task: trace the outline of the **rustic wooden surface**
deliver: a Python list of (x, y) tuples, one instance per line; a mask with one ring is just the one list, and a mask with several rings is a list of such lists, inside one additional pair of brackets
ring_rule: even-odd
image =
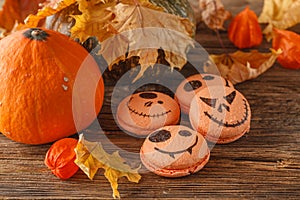
[[(259, 198), (276, 199), (286, 198), (291, 199), (300, 199), (300, 71), (285, 69), (276, 64), (271, 69), (256, 79), (242, 83), (236, 86), (246, 97), (250, 101), (252, 112), (251, 131), (246, 135), (237, 141), (226, 145), (217, 145), (212, 149), (210, 162), (198, 173), (182, 178), (172, 179), (160, 177), (150, 172), (142, 173), (142, 178), (139, 184), (130, 183), (124, 178), (120, 179), (119, 188), (122, 199), (159, 199), (163, 198), (182, 199), (204, 199), (208, 198), (229, 199), (255, 199)], [(112, 192), (109, 184), (103, 175), (104, 171), (100, 170), (93, 181), (89, 180), (81, 170), (67, 181), (61, 181), (50, 172), (43, 163), (45, 154), (51, 144), (33, 146), (16, 143), (0, 134), (0, 199), (59, 199), (63, 198), (78, 199), (111, 199)], [(117, 128), (110, 113), (110, 98), (112, 87), (107, 86), (105, 103), (99, 118), (100, 123), (106, 128), (106, 135), (113, 144), (137, 154), (143, 140), (134, 138), (125, 134)], [(227, 49), (221, 49), (214, 32), (200, 26), (195, 39), (210, 53), (220, 53), (235, 51), (234, 47), (228, 40), (225, 32), (221, 32), (221, 36)], [(259, 48), (265, 52), (271, 45), (265, 41)], [(292, 28), (300, 34), (300, 26)]]

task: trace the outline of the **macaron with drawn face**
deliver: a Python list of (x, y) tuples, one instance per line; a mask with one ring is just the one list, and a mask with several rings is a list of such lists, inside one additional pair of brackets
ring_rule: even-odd
[(207, 87), (214, 86), (222, 85), (223, 86), (233, 88), (233, 84), (229, 81), (220, 76), (213, 74), (196, 74), (187, 78), (181, 82), (176, 91), (175, 95), (175, 99), (179, 104), (182, 112), (186, 114), (188, 114), (190, 109), (190, 104), (193, 98), (197, 92)]
[(195, 131), (185, 126), (179, 125), (174, 125), (172, 126), (166, 126), (152, 132), (145, 140), (140, 150), (140, 157), (143, 164), (147, 169), (156, 174), (161, 176), (168, 177), (179, 177), (186, 176), (190, 174), (195, 173), (204, 167), (208, 161), (210, 156), (210, 152), (208, 147), (206, 141), (202, 135)]
[(116, 117), (118, 123), (121, 128), (125, 131), (136, 136), (145, 137), (150, 133), (155, 130), (161, 127), (168, 125), (173, 125), (178, 123), (180, 118), (180, 109), (178, 104), (173, 98), (166, 94), (160, 92), (150, 91), (146, 91), (133, 94), (129, 96), (122, 100), (118, 107)]
[(250, 106), (246, 98), (238, 91), (232, 88), (216, 86), (212, 86), (198, 92), (193, 99), (191, 103), (189, 115), (190, 122), (194, 130), (196, 130), (204, 136), (209, 141), (219, 143), (219, 144), (233, 142), (241, 137), (250, 130), (251, 113)]

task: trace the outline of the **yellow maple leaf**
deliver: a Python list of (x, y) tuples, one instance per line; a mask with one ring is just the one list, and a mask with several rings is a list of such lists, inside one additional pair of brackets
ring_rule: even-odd
[(117, 2), (114, 0), (88, 0), (90, 1), (84, 0), (77, 0), (78, 4), (78, 9), (81, 11), (85, 11), (90, 9), (94, 7), (95, 6), (102, 4), (107, 4)]
[[(75, 25), (71, 29), (71, 35), (73, 38), (77, 38), (82, 42), (91, 36), (96, 36), (100, 43), (108, 38), (123, 31), (118, 25), (122, 24), (125, 28), (127, 25), (129, 29), (131, 27), (125, 22), (129, 20), (127, 14), (132, 12), (132, 10), (126, 10), (125, 8), (120, 11), (119, 9), (119, 5), (125, 5), (133, 7), (144, 6), (150, 9), (159, 10), (162, 9), (152, 4), (147, 0), (122, 0), (118, 1), (110, 0), (103, 1), (97, 0), (88, 1), (84, 0), (78, 0), (79, 10), (83, 13), (80, 15), (74, 15), (72, 16), (76, 21)], [(118, 20), (118, 23), (113, 20)]]
[(71, 31), (72, 37), (79, 38), (81, 42), (92, 36), (96, 36), (101, 44), (101, 48), (99, 52), (109, 64), (109, 70), (116, 63), (126, 58), (124, 55), (128, 52), (128, 56), (140, 56), (140, 61), (141, 69), (134, 81), (141, 77), (148, 67), (152, 67), (155, 63), (158, 55), (157, 50), (161, 48), (167, 52), (165, 58), (169, 63), (172, 68), (175, 67), (181, 69), (187, 61), (185, 54), (189, 46), (193, 44), (191, 38), (194, 32), (194, 26), (187, 18), (183, 18), (175, 15), (163, 12), (161, 8), (152, 4), (147, 0), (122, 0), (116, 4), (99, 4), (90, 8), (85, 10), (81, 10), (82, 14), (74, 16), (76, 22)]
[(118, 179), (121, 177), (127, 177), (128, 180), (132, 182), (138, 183), (141, 177), (137, 171), (141, 168), (133, 169), (125, 163), (124, 159), (120, 156), (118, 152), (116, 152), (109, 154), (104, 150), (100, 142), (92, 142), (85, 140), (84, 135), (81, 133), (77, 147), (75, 149), (76, 154), (76, 158), (75, 162), (83, 171), (90, 179), (93, 179), (99, 168), (103, 168), (105, 170), (104, 174), (110, 183), (113, 190), (113, 198), (121, 198), (118, 189)]
[(78, 38), (82, 43), (88, 38), (95, 35), (100, 42), (106, 39), (112, 35), (114, 31), (110, 27), (110, 23), (114, 18), (114, 13), (110, 9), (116, 5), (116, 1), (109, 2), (104, 4), (104, 3), (93, 4), (90, 2), (88, 2), (92, 4), (87, 4), (86, 1), (79, 1), (79, 10), (83, 13), (80, 15), (72, 15), (76, 22), (74, 26), (70, 30), (72, 38)]
[(30, 27), (37, 27), (40, 21), (44, 19), (49, 16), (53, 15), (64, 9), (77, 2), (77, 0), (61, 0), (56, 3), (56, 2), (48, 4), (44, 4), (46, 5), (35, 15), (32, 14), (28, 16), (25, 20), (25, 26)]
[[(126, 59), (125, 55), (130, 56), (139, 56), (141, 68), (140, 72), (134, 80), (134, 81), (141, 77), (148, 67), (153, 67), (158, 56), (157, 50), (162, 48), (165, 52), (165, 59), (170, 64), (171, 68), (176, 67), (180, 69), (184, 66), (187, 60), (185, 55), (189, 46), (194, 44), (191, 38), (194, 35), (195, 27), (193, 23), (187, 18), (182, 17), (172, 14), (167, 13), (163, 8), (153, 4), (147, 0), (88, 0), (61, 0), (55, 4), (47, 5), (36, 15), (32, 15), (27, 18), (26, 26), (37, 26), (39, 21), (49, 16), (71, 7), (71, 5), (78, 5), (78, 10), (82, 13), (77, 15), (69, 15), (75, 19), (75, 24), (70, 30), (72, 38), (77, 39), (82, 43), (91, 37), (96, 37), (100, 44), (101, 48), (98, 53), (102, 55), (109, 65), (110, 70), (114, 64)], [(138, 34), (128, 36), (126, 32), (132, 31)], [(159, 28), (154, 31), (148, 31), (152, 28)], [(144, 29), (141, 31), (135, 31), (140, 29)], [(172, 31), (177, 33), (171, 33)]]
[[(245, 52), (239, 51), (229, 54), (214, 55), (210, 55), (210, 60), (204, 68), (204, 72), (215, 73), (220, 73), (220, 75), (230, 81), (234, 84), (241, 83), (241, 82), (255, 78), (263, 73), (267, 70), (272, 67), (277, 58), (282, 52), (280, 49), (276, 51), (272, 48), (270, 53), (262, 53), (255, 50), (250, 51), (252, 52)], [(213, 62), (217, 67), (217, 68), (211, 63)]]
[(258, 19), (260, 23), (266, 23), (268, 24), (266, 28), (265, 28), (263, 32), (266, 36), (266, 37), (269, 42), (272, 38), (272, 33), (273, 27), (280, 29), (286, 29), (295, 25), (299, 23), (300, 21), (300, 0), (265, 0), (262, 12)]

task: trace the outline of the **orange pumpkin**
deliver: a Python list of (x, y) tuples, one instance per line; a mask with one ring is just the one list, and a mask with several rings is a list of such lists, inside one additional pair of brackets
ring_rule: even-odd
[(85, 49), (65, 35), (51, 30), (36, 28), (32, 28), (13, 33), (0, 41), (0, 132), (9, 138), (18, 142), (29, 144), (41, 144), (51, 142), (73, 134), (85, 128), (91, 124), (99, 112), (102, 106), (104, 94), (104, 85), (98, 65)]

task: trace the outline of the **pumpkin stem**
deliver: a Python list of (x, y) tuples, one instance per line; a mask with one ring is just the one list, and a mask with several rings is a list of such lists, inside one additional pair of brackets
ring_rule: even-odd
[(31, 40), (45, 41), (49, 35), (48, 33), (41, 29), (37, 28), (31, 28), (27, 30), (26, 30), (23, 34), (25, 37)]

